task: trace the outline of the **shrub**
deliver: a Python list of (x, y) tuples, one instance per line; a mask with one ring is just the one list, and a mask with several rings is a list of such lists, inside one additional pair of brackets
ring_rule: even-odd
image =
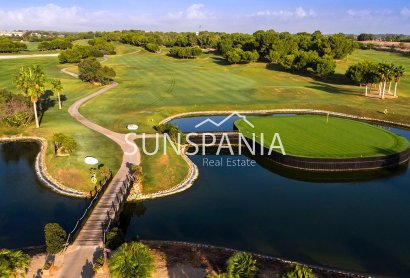
[(115, 250), (123, 244), (125, 239), (124, 232), (123, 234), (122, 230), (117, 227), (113, 227), (109, 232), (106, 237), (106, 244), (107, 248), (112, 249), (110, 250)]
[(300, 265), (298, 264), (292, 264), (288, 269), (283, 272), (281, 277), (284, 278), (314, 278), (316, 277), (313, 273), (312, 269), (308, 268), (310, 267)]
[(145, 49), (148, 51), (152, 52), (156, 53), (154, 52), (159, 52), (160, 50), (160, 48), (158, 44), (152, 43), (148, 43), (145, 45)]
[(97, 39), (92, 39), (88, 41), (88, 44), (92, 46), (93, 46), (100, 51), (105, 55), (112, 55), (116, 54), (115, 48), (113, 44), (110, 42), (109, 42), (104, 38), (95, 38)]
[(0, 90), (0, 122), (7, 126), (12, 127), (16, 127), (25, 126), (31, 123), (34, 116), (33, 111), (30, 106), (30, 101), (25, 97), (21, 95), (16, 94), (12, 94), (12, 93), (6, 90)]
[(53, 139), (54, 144), (57, 154), (70, 154), (76, 150), (77, 145), (74, 139), (73, 138), (62, 133), (56, 133), (58, 134), (54, 134)]
[(78, 64), (79, 72), (79, 78), (84, 81), (87, 82), (106, 84), (112, 81), (116, 77), (116, 72), (111, 68), (106, 66), (102, 67), (101, 63), (94, 58), (95, 57), (91, 57), (85, 59)]
[(56, 254), (60, 252), (64, 248), (65, 240), (67, 235), (65, 230), (57, 223), (48, 223), (50, 224), (46, 224), (44, 229), (45, 233), (45, 240), (47, 253), (52, 254)]
[(168, 134), (173, 141), (177, 142), (178, 138), (178, 134), (180, 134), (181, 142), (181, 144), (185, 142), (185, 138), (184, 134), (182, 134), (177, 126), (173, 124), (167, 123), (163, 124), (161, 124), (157, 126), (154, 127), (155, 130), (161, 133), (166, 134), (164, 133)]
[(46, 41), (42, 42), (38, 45), (38, 49), (41, 50), (54, 50), (58, 49), (65, 50), (72, 47), (73, 46), (70, 40), (68, 39), (57, 38), (50, 41)]
[(257, 51), (256, 50), (250, 51), (245, 51), (240, 48), (233, 48), (225, 53), (225, 57), (228, 63), (233, 64), (244, 63), (248, 63), (257, 61), (259, 59), (259, 55)]
[(254, 260), (251, 254), (244, 252), (237, 252), (227, 260), (227, 273), (229, 277), (240, 278), (244, 278), (253, 277), (256, 273), (257, 269), (256, 264), (256, 260)]
[(103, 256), (98, 258), (97, 258), (93, 266), (93, 268), (94, 272), (95, 272), (102, 268), (104, 264), (104, 258)]
[(179, 58), (194, 58), (199, 56), (202, 54), (202, 50), (200, 48), (196, 47), (181, 47), (175, 46), (171, 48), (169, 54), (174, 57)]
[(91, 57), (103, 57), (104, 53), (96, 46), (78, 45), (74, 45), (73, 47), (61, 52), (58, 57), (61, 64), (62, 63), (77, 63), (81, 61), (81, 59), (83, 59)]
[(1, 38), (0, 36), (0, 53), (13, 53), (25, 50), (27, 49), (27, 45), (23, 43), (19, 42), (14, 42), (9, 38)]
[(23, 270), (27, 267), (30, 260), (30, 257), (26, 254), (25, 254), (21, 251), (16, 251), (5, 249), (0, 249), (0, 277), (13, 277), (11, 276), (17, 277), (18, 272), (22, 271)]
[(110, 271), (111, 276), (114, 278), (135, 278), (133, 277), (146, 278), (151, 277), (151, 275), (154, 270), (154, 259), (150, 253), (150, 249), (141, 243), (137, 242), (133, 242), (131, 243), (125, 243), (115, 252), (111, 258), (108, 263)]

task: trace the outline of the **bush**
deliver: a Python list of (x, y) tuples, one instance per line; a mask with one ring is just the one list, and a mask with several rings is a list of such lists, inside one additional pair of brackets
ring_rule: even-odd
[(149, 248), (141, 243), (137, 242), (130, 243), (125, 243), (115, 252), (111, 258), (108, 263), (111, 277), (116, 278), (132, 278), (137, 277), (142, 278), (146, 278), (150, 277), (154, 270), (154, 259), (151, 254)]
[(156, 53), (154, 52), (159, 52), (160, 50), (160, 46), (158, 44), (152, 43), (148, 43), (145, 45), (145, 49), (148, 51), (152, 52)]
[(61, 52), (58, 57), (61, 64), (62, 63), (77, 63), (81, 61), (81, 59), (83, 59), (91, 57), (103, 57), (104, 53), (96, 46), (79, 45), (75, 45), (71, 48)]
[(284, 278), (314, 278), (316, 277), (313, 272), (309, 267), (300, 265), (298, 264), (292, 264), (288, 269), (283, 272), (281, 277)]
[(257, 271), (256, 262), (253, 258), (251, 254), (243, 252), (237, 252), (227, 260), (227, 273), (229, 277), (234, 277), (243, 278), (254, 277)]
[(68, 39), (64, 39), (58, 38), (50, 41), (46, 41), (42, 42), (38, 45), (38, 49), (43, 51), (48, 50), (54, 50), (58, 49), (65, 50), (69, 48), (72, 48), (73, 46), (70, 40)]
[(63, 250), (65, 242), (66, 237), (67, 235), (65, 230), (57, 223), (48, 223), (50, 224), (46, 224), (44, 229), (45, 235), (45, 240), (47, 253), (52, 254), (56, 254)]
[(14, 42), (9, 38), (0, 38), (0, 53), (13, 53), (25, 50), (27, 49), (27, 45), (23, 43), (19, 42)]
[(58, 154), (70, 154), (76, 150), (77, 145), (74, 139), (73, 138), (62, 133), (56, 133), (58, 134), (54, 134), (53, 139), (55, 150)]
[(166, 124), (161, 124), (157, 126), (154, 127), (155, 130), (161, 133), (165, 134), (165, 133), (169, 135), (171, 139), (175, 142), (177, 142), (178, 138), (178, 134), (182, 134), (180, 136), (181, 138), (181, 144), (185, 142), (185, 138), (184, 134), (181, 133), (179, 129), (176, 125), (168, 123), (164, 123)]
[(88, 43), (89, 45), (93, 46), (100, 51), (105, 55), (115, 55), (116, 53), (114, 45), (110, 42), (109, 42), (104, 38), (97, 38), (95, 39), (89, 40)]
[(97, 258), (93, 266), (93, 271), (95, 272), (102, 268), (104, 264), (104, 257), (101, 257)]
[(123, 244), (125, 239), (124, 232), (123, 234), (122, 230), (117, 227), (114, 227), (114, 228), (110, 230), (106, 237), (106, 244), (107, 248), (112, 249), (110, 250), (115, 250)]
[(106, 66), (102, 67), (101, 63), (97, 61), (95, 57), (90, 57), (80, 62), (78, 66), (79, 70), (79, 78), (86, 82), (96, 83), (107, 84), (112, 81), (116, 77), (116, 72), (111, 68)]
[(200, 48), (196, 47), (181, 47), (175, 46), (171, 48), (169, 54), (174, 57), (179, 58), (194, 58), (199, 56), (202, 54), (202, 50)]
[(27, 267), (30, 260), (30, 257), (26, 254), (25, 254), (21, 251), (16, 251), (4, 249), (0, 249), (0, 277), (13, 277), (11, 276), (17, 277), (18, 272), (22, 271)]
[(235, 48), (228, 51), (226, 52), (225, 57), (228, 63), (233, 64), (244, 63), (248, 63), (257, 61), (259, 59), (259, 55), (257, 51), (253, 50), (254, 51), (245, 51), (240, 48)]
[(30, 105), (30, 101), (25, 97), (21, 95), (16, 94), (12, 94), (12, 93), (6, 90), (0, 90), (0, 122), (7, 126), (12, 127), (18, 127), (25, 126), (31, 123), (34, 117), (33, 111)]

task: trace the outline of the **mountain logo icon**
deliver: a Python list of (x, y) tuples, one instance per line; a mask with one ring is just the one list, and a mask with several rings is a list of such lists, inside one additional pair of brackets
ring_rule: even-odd
[(196, 125), (195, 124), (195, 128), (198, 128), (208, 123), (209, 123), (217, 127), (219, 127), (231, 118), (235, 116), (236, 116), (244, 120), (250, 127), (254, 128), (254, 125), (250, 122), (247, 120), (246, 116), (242, 115), (241, 114), (237, 112), (233, 112), (222, 120), (223, 121), (218, 122), (218, 123), (209, 118), (208, 118), (201, 122)]

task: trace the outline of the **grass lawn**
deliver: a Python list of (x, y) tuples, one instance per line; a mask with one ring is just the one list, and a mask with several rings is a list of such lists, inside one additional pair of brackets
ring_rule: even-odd
[(264, 142), (265, 147), (270, 148), (274, 134), (279, 133), (283, 145), (287, 155), (307, 157), (336, 158), (370, 157), (387, 155), (403, 151), (410, 147), (410, 143), (407, 139), (388, 131), (363, 122), (340, 118), (312, 115), (299, 115), (297, 116), (273, 117), (259, 117), (247, 119), (254, 125), (254, 129), (241, 119), (235, 122), (240, 132), (244, 134), (247, 138), (252, 138), (252, 133), (256, 135), (257, 140), (260, 144), (260, 134), (264, 134)]
[(34, 135), (44, 137), (50, 141), (54, 133), (62, 132), (75, 138), (78, 147), (75, 153), (68, 157), (54, 157), (51, 143), (47, 151), (47, 166), (50, 174), (68, 186), (87, 192), (95, 186), (91, 184), (88, 171), (90, 167), (83, 162), (85, 155), (92, 155), (98, 158), (100, 162), (106, 165), (115, 172), (119, 168), (122, 158), (122, 152), (119, 146), (104, 136), (88, 129), (70, 117), (67, 111), (68, 107), (75, 101), (97, 90), (97, 88), (70, 77), (59, 70), (64, 67), (59, 65), (57, 57), (48, 57), (46, 58), (39, 58), (8, 60), (0, 60), (0, 68), (2, 73), (0, 76), (0, 88), (6, 88), (14, 92), (17, 92), (13, 83), (13, 79), (20, 66), (24, 65), (39, 64), (45, 71), (47, 78), (58, 78), (62, 80), (64, 88), (62, 95), (65, 95), (67, 99), (63, 104), (63, 109), (58, 111), (58, 105), (49, 108), (45, 113), (40, 128), (36, 130), (32, 125), (23, 129), (12, 129), (0, 127), (0, 135), (11, 135), (15, 134)]
[[(385, 52), (357, 50), (348, 59), (338, 62), (336, 77), (324, 81), (315, 79), (309, 76), (299, 75), (283, 71), (276, 67), (268, 69), (266, 63), (255, 63), (247, 65), (225, 65), (219, 55), (207, 54), (197, 59), (175, 59), (162, 54), (154, 54), (141, 50), (140, 52), (111, 57), (105, 64), (116, 68), (118, 87), (91, 101), (81, 108), (81, 112), (94, 121), (110, 129), (125, 132), (126, 123), (133, 122), (138, 123), (141, 132), (152, 132), (152, 126), (167, 116), (183, 112), (209, 110), (273, 109), (278, 108), (317, 108), (383, 119), (410, 123), (410, 112), (409, 108), (410, 98), (410, 67), (409, 58), (398, 54)], [(364, 98), (364, 89), (357, 86), (349, 85), (343, 75), (348, 65), (366, 58), (376, 61), (391, 61), (405, 66), (408, 72), (398, 87), (399, 98), (386, 100)], [(389, 112), (386, 116), (382, 112), (387, 108)]]
[[(127, 132), (125, 124), (134, 123), (140, 125), (139, 132), (153, 132), (152, 126), (167, 116), (183, 112), (210, 110), (270, 109), (279, 108), (316, 108), (390, 120), (410, 123), (410, 80), (408, 72), (399, 86), (399, 98), (391, 100), (370, 99), (363, 97), (363, 88), (347, 84), (342, 75), (349, 64), (365, 59), (376, 61), (391, 61), (405, 66), (410, 73), (410, 64), (407, 57), (394, 53), (358, 50), (346, 60), (338, 62), (337, 76), (324, 82), (308, 76), (292, 74), (273, 67), (267, 68), (266, 63), (257, 63), (246, 65), (225, 65), (221, 57), (213, 54), (206, 54), (195, 60), (179, 60), (166, 56), (166, 50), (161, 54), (154, 54), (132, 46), (115, 43), (117, 55), (111, 56), (105, 64), (114, 67), (117, 73), (116, 80), (119, 86), (92, 100), (80, 108), (81, 113), (94, 122), (118, 132)], [(0, 61), (0, 87), (16, 91), (12, 79), (21, 65), (38, 64), (44, 68), (48, 78), (61, 78), (65, 88), (63, 93), (67, 98), (62, 111), (52, 106), (44, 115), (41, 128), (37, 130), (32, 126), (21, 129), (0, 128), (0, 135), (16, 134), (37, 135), (50, 139), (54, 133), (63, 132), (75, 138), (78, 144), (78, 150), (69, 158), (53, 158), (51, 147), (48, 151), (47, 162), (50, 173), (69, 186), (87, 191), (91, 186), (89, 182), (88, 166), (84, 165), (83, 158), (87, 155), (93, 155), (116, 172), (121, 162), (121, 149), (107, 138), (84, 127), (72, 119), (67, 112), (67, 108), (76, 100), (95, 91), (96, 87), (83, 83), (60, 72), (61, 68), (68, 67), (76, 73), (76, 65), (60, 65), (56, 57), (48, 57)], [(170, 156), (166, 158), (145, 158), (146, 188), (147, 193), (173, 186), (186, 175), (187, 166), (183, 160)], [(170, 162), (169, 174), (165, 175), (160, 171), (154, 170), (163, 167), (165, 160)], [(379, 112), (387, 108), (389, 112), (387, 115)], [(34, 44), (29, 46), (34, 49)]]
[[(137, 140), (136, 143), (140, 149), (142, 158), (141, 163), (143, 174), (143, 179), (142, 186), (144, 194), (154, 193), (175, 186), (184, 180), (189, 170), (189, 168), (187, 164), (181, 156), (177, 155), (170, 145), (167, 143), (167, 153), (165, 156), (163, 150), (164, 146), (163, 142), (163, 138), (159, 138), (158, 142), (159, 150), (155, 155), (144, 155), (142, 147), (142, 140)], [(146, 139), (146, 150), (149, 152), (153, 152), (155, 148), (156, 139)]]

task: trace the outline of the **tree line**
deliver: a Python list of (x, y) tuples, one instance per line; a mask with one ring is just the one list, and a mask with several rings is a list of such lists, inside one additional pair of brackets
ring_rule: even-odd
[(22, 51), (27, 50), (27, 45), (24, 43), (19, 42), (15, 42), (9, 38), (4, 38), (0, 37), (0, 53), (16, 53)]
[(59, 49), (64, 50), (72, 47), (73, 45), (71, 40), (69, 39), (57, 38), (50, 41), (46, 41), (40, 42), (38, 46), (38, 50), (45, 51), (51, 50), (55, 50)]
[(410, 37), (409, 35), (397, 34), (376, 34), (366, 33), (362, 33), (357, 36), (357, 40), (360, 41), (373, 41), (378, 40), (388, 42), (410, 42)]
[[(363, 84), (365, 87), (365, 96), (368, 96), (374, 86), (375, 85), (377, 89), (378, 94), (380, 98), (384, 99), (386, 94), (391, 94), (392, 84), (394, 81), (394, 89), (393, 96), (397, 98), (397, 87), (399, 83), (402, 76), (404, 75), (405, 71), (404, 67), (400, 65), (395, 65), (392, 63), (375, 63), (367, 61), (364, 61), (350, 66), (346, 72), (346, 77), (352, 81), (358, 84)], [(368, 90), (370, 86), (370, 92)]]
[(60, 63), (78, 63), (82, 60), (86, 58), (93, 57), (102, 57), (105, 55), (115, 55), (116, 53), (114, 46), (112, 43), (103, 38), (99, 38), (95, 39), (88, 40), (88, 45), (73, 45), (69, 48), (61, 52), (58, 57)]
[(296, 71), (308, 71), (323, 77), (333, 73), (336, 66), (335, 59), (342, 59), (353, 52), (358, 46), (351, 36), (347, 36), (341, 33), (327, 36), (318, 31), (311, 34), (307, 33), (298, 33), (293, 35), (287, 32), (280, 33), (273, 30), (263, 31), (258, 31), (252, 34), (235, 33), (231, 34), (214, 32), (187, 33), (131, 31), (104, 32), (99, 34), (108, 41), (118, 41), (127, 44), (144, 47), (150, 52), (157, 52), (160, 46), (171, 47), (170, 55), (179, 58), (191, 58), (200, 55), (199, 49), (207, 48), (218, 51), (229, 64), (248, 63), (257, 61), (268, 62), (280, 65), (285, 69)]
[(170, 49), (169, 53), (171, 57), (172, 56), (178, 58), (194, 58), (199, 56), (203, 53), (202, 52), (201, 48), (197, 47), (184, 47), (174, 46)]

